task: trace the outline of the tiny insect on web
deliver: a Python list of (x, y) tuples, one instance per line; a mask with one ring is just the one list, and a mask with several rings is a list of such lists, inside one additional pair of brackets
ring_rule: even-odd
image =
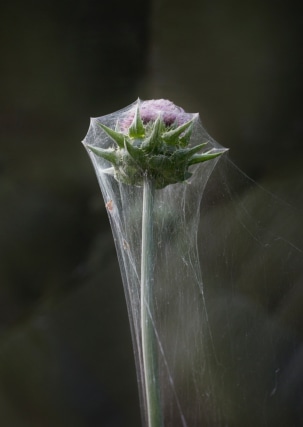
[(108, 211), (111, 212), (112, 212), (114, 207), (113, 205), (113, 201), (111, 200), (109, 200), (105, 205)]

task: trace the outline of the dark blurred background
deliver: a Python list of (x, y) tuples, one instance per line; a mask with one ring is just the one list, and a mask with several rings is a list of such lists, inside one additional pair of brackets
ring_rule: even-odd
[(34, 1), (2, 0), (0, 6), (1, 34), (0, 196), (0, 427), (54, 426), (119, 427), (140, 426), (139, 403), (127, 313), (112, 237), (104, 205), (90, 161), (81, 144), (89, 125), (89, 118), (114, 112), (139, 98), (167, 98), (191, 112), (199, 111), (208, 132), (223, 145), (229, 147), (231, 159), (250, 176), (295, 206), (302, 207), (303, 104), (302, 15), (300, 2), (285, 2), (202, 0), (184, 2), (168, 0), (129, 1), (55, 0)]

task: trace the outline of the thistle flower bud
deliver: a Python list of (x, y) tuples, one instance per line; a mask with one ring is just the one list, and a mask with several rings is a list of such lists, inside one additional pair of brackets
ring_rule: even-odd
[(108, 161), (112, 164), (114, 176), (119, 181), (129, 185), (142, 186), (145, 177), (149, 178), (158, 190), (168, 185), (185, 181), (193, 174), (188, 170), (191, 165), (213, 159), (227, 150), (211, 150), (198, 154), (208, 142), (204, 142), (194, 147), (189, 147), (192, 130), (195, 123), (198, 118), (198, 114), (188, 114), (181, 108), (175, 105), (171, 101), (160, 99), (158, 100), (138, 101), (135, 107), (128, 111), (126, 115), (116, 123), (115, 130), (100, 123), (98, 124), (114, 143), (114, 147), (105, 149), (88, 145), (92, 152)]

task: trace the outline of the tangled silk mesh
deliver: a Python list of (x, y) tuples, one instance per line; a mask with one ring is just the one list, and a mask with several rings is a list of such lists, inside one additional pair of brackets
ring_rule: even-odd
[[(192, 427), (295, 426), (302, 415), (298, 396), (298, 379), (291, 381), (295, 369), (301, 372), (300, 384), (302, 393), (303, 363), (299, 364), (298, 354), (303, 355), (298, 332), (292, 327), (288, 305), (282, 303), (288, 295), (299, 294), (302, 277), (302, 236), (296, 226), (300, 222), (291, 207), (260, 187), (234, 166), (225, 154), (214, 160), (193, 166), (190, 171), (194, 173), (188, 182), (171, 185), (156, 191), (154, 213), (154, 239), (156, 246), (154, 265), (154, 305), (152, 321), (157, 339), (158, 362), (161, 401), (165, 427)], [(140, 276), (142, 208), (142, 187), (129, 186), (116, 181), (114, 177), (106, 172), (111, 164), (89, 151), (108, 211), (119, 260), (131, 326), (144, 424), (146, 420), (146, 404), (144, 396), (140, 317)], [(107, 148), (114, 144), (99, 126), (100, 122), (114, 129), (116, 125), (135, 104), (115, 113), (92, 120), (84, 144)], [(191, 146), (209, 140), (209, 147), (222, 148), (206, 132), (198, 120), (193, 130)]]

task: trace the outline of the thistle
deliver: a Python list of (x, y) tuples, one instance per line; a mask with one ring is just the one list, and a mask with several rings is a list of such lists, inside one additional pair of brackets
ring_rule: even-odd
[[(94, 142), (101, 129), (101, 139), (107, 148), (103, 148), (98, 144), (90, 145), (91, 133), (86, 137), (85, 145), (91, 153), (105, 199), (109, 197), (109, 189), (105, 183), (104, 174), (112, 174), (117, 181), (128, 186), (119, 186), (120, 198), (117, 202), (122, 208), (120, 213), (111, 217), (121, 264), (122, 276), (128, 262), (132, 269), (125, 279), (127, 286), (132, 287), (129, 293), (138, 301), (133, 318), (139, 319), (139, 334), (136, 338), (136, 344), (139, 348), (140, 367), (142, 371), (143, 399), (146, 410), (146, 423), (148, 427), (163, 427), (164, 421), (158, 367), (158, 357), (160, 344), (154, 320), (154, 284), (155, 259), (154, 228), (155, 191), (162, 190), (170, 185), (187, 181), (192, 175), (191, 166), (216, 158), (225, 152), (225, 148), (213, 148), (203, 151), (207, 144), (207, 140), (195, 145), (191, 145), (192, 132), (198, 119), (198, 114), (189, 114), (168, 100), (138, 101), (135, 106), (121, 112), (113, 127), (108, 126), (98, 120), (93, 121), (92, 133)], [(123, 200), (126, 200), (125, 194), (130, 195), (129, 186), (143, 187), (142, 209), (140, 266), (138, 275), (133, 259), (133, 252), (129, 242), (129, 237), (123, 228), (122, 222), (126, 228), (130, 218), (125, 214), (125, 220), (121, 221), (124, 209)], [(136, 237), (130, 240), (137, 246), (140, 241), (136, 223), (132, 230)], [(99, 169), (100, 158), (110, 163), (110, 167)], [(132, 285), (131, 280), (136, 281), (138, 276), (140, 289)], [(111, 212), (113, 208), (112, 200), (110, 200)], [(99, 130), (94, 127), (97, 122)], [(127, 242), (127, 250), (124, 243)]]
[[(88, 145), (92, 152), (110, 162), (113, 166), (106, 172), (113, 173), (117, 181), (130, 185), (143, 186), (145, 177), (152, 181), (156, 189), (160, 189), (172, 184), (185, 181), (190, 178), (192, 174), (189, 170), (190, 166), (210, 160), (222, 154), (226, 149), (210, 150), (200, 153), (207, 144), (207, 141), (193, 147), (189, 147), (190, 140), (194, 124), (198, 118), (198, 114), (187, 114), (169, 101), (160, 100), (142, 102), (138, 101), (135, 111), (122, 122), (117, 124), (117, 131), (100, 123), (99, 125), (108, 136), (116, 144), (112, 147), (105, 149)], [(190, 120), (185, 120), (190, 116)]]

